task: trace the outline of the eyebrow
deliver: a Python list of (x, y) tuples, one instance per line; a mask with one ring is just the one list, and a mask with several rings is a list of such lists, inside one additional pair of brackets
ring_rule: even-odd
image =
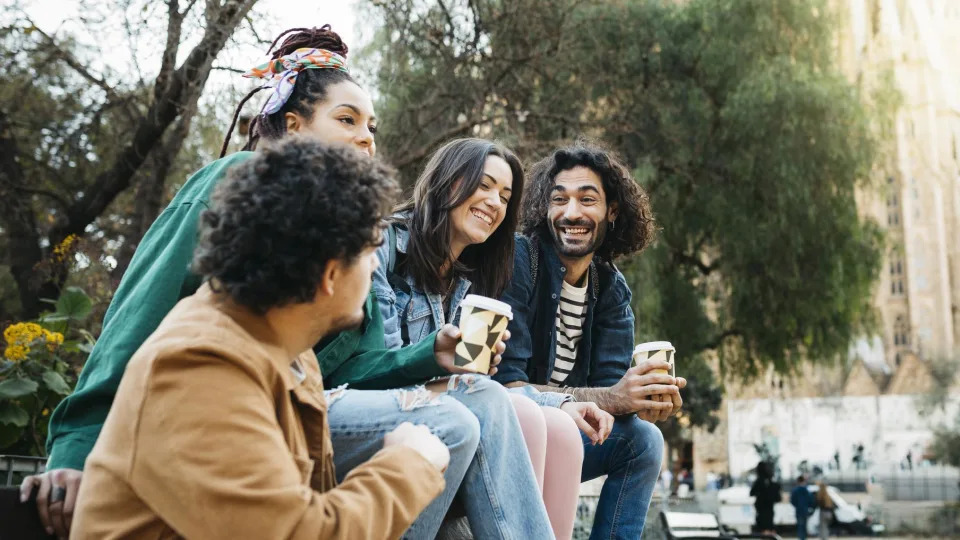
[[(580, 185), (575, 191), (582, 193), (590, 191), (600, 194), (600, 192), (595, 186), (591, 185)], [(567, 191), (565, 187), (561, 185), (554, 185), (551, 189), (551, 193), (556, 191), (565, 192)]]
[[(363, 115), (359, 108), (354, 105), (347, 103), (343, 103), (336, 106), (335, 108), (344, 107), (351, 109), (354, 113), (360, 116), (364, 116)], [(370, 120), (376, 120), (376, 117), (374, 115), (370, 115)]]
[[(494, 177), (489, 174), (484, 172), (483, 175), (488, 178), (496, 184), (498, 184), (498, 182)], [(503, 190), (510, 191), (512, 194), (512, 188), (508, 186), (504, 186)]]

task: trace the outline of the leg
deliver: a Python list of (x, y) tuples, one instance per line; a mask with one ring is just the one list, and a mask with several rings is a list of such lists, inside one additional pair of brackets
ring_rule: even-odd
[(806, 540), (807, 534), (807, 519), (804, 517), (797, 517), (797, 534), (798, 540)]
[(511, 392), (510, 397), (522, 431), (524, 439), (541, 493), (544, 489), (544, 467), (547, 450), (547, 428), (541, 408), (529, 398)]
[(460, 375), (450, 378), (447, 395), (463, 403), (478, 419), (480, 427), (480, 441), (475, 458), (467, 470), (462, 486), (463, 499), (469, 522), (475, 538), (490, 539), (504, 538), (530, 540), (553, 539), (553, 534), (513, 405), (505, 388), (485, 376)]
[(422, 389), (384, 391), (332, 390), (327, 392), (328, 418), (334, 450), (334, 461), (339, 482), (349, 471), (370, 458), (381, 449), (384, 435), (404, 421), (427, 425), (449, 448), (451, 457), (449, 466), (444, 475), (446, 485), (444, 490), (422, 513), (404, 536), (415, 539), (434, 537), (475, 455), (480, 436), (480, 425), (475, 415), (459, 402), (447, 396), (434, 396)]
[(571, 417), (559, 409), (545, 406), (542, 411), (545, 420), (547, 432), (547, 444), (544, 486), (544, 502), (557, 540), (572, 538), (573, 529), (579, 497), (580, 478), (576, 471), (582, 469), (584, 450), (579, 430)]
[(663, 451), (663, 437), (659, 429), (651, 423), (641, 420), (634, 415), (616, 419), (612, 432), (604, 444), (595, 446), (583, 435), (584, 461), (581, 480), (585, 481), (607, 474), (601, 493), (590, 539), (636, 539), (641, 537), (653, 490), (660, 471)]

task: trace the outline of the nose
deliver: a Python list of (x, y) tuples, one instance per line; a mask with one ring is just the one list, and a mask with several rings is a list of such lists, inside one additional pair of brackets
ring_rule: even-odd
[(493, 210), (499, 211), (504, 205), (501, 199), (500, 193), (496, 191), (491, 191), (490, 195), (485, 199), (485, 204)]
[(571, 198), (567, 203), (564, 209), (563, 217), (567, 220), (572, 221), (576, 221), (583, 217), (582, 209), (579, 203), (576, 199)]
[(354, 138), (354, 143), (358, 148), (372, 156), (374, 151), (374, 135), (367, 126), (361, 126), (358, 130), (358, 132)]

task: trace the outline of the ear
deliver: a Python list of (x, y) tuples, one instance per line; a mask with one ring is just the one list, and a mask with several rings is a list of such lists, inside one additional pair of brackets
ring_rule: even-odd
[(291, 112), (287, 112), (284, 116), (286, 124), (286, 129), (288, 133), (292, 133), (299, 132), (304, 125), (303, 120), (300, 116), (296, 114)]
[(615, 221), (618, 216), (618, 204), (615, 202), (611, 202), (608, 207), (608, 211), (607, 218), (608, 221)]
[(329, 259), (324, 268), (321, 281), (317, 289), (319, 294), (327, 296), (333, 296), (335, 289), (335, 283), (342, 275), (343, 268), (339, 259)]

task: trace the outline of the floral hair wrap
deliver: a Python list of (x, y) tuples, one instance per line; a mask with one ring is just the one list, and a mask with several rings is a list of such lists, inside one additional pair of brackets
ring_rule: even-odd
[(347, 73), (346, 60), (343, 56), (328, 50), (311, 48), (300, 48), (289, 54), (254, 67), (242, 76), (249, 78), (265, 79), (267, 81), (261, 88), (272, 88), (270, 95), (262, 109), (260, 114), (267, 115), (279, 111), (289, 98), (294, 88), (298, 74), (305, 69), (336, 69)]

